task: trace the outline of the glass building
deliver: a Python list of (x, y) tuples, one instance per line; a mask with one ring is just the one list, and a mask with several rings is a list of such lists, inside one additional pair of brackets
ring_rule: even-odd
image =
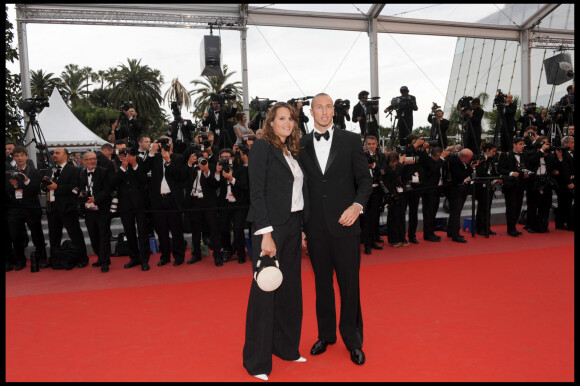
[[(487, 101), (482, 107), (486, 111), (493, 110), (493, 100), (498, 88), (505, 94), (510, 93), (519, 99), (520, 107), (530, 102), (536, 102), (537, 106), (548, 106), (553, 86), (547, 83), (543, 64), (544, 60), (558, 54), (557, 45), (552, 48), (532, 48), (530, 53), (531, 59), (531, 101), (521, 101), (521, 48), (519, 42), (488, 39), (464, 38), (458, 38), (448, 86), (444, 110), (445, 116), (449, 116), (454, 107), (462, 96), (476, 96), (485, 92), (489, 97)], [(519, 25), (536, 12), (543, 4), (511, 4), (497, 12), (479, 21), (480, 23), (495, 24), (507, 24), (511, 23)], [(540, 27), (574, 30), (574, 4), (562, 4), (540, 22)], [(571, 81), (556, 86), (552, 102), (556, 102), (567, 93), (565, 88), (574, 82)], [(484, 130), (489, 130), (488, 123), (484, 118), (483, 123)], [(574, 66), (573, 46), (571, 51), (567, 51), (572, 57), (572, 65)]]

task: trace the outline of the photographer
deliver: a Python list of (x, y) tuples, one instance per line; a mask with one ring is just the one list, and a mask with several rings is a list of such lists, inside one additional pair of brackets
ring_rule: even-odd
[[(153, 216), (154, 226), (159, 239), (161, 253), (160, 260), (157, 265), (162, 266), (170, 262), (171, 252), (174, 258), (174, 266), (182, 265), (185, 257), (185, 240), (183, 234), (183, 210), (185, 206), (185, 201), (183, 193), (183, 177), (182, 169), (184, 164), (182, 155), (173, 153), (173, 147), (170, 137), (162, 136), (153, 142), (149, 156), (142, 164), (146, 172), (151, 171), (151, 180), (148, 187), (151, 206), (154, 211)], [(171, 250), (169, 232), (171, 232), (173, 244)]]
[(473, 98), (469, 107), (462, 106), (462, 110), (459, 105), (458, 107), (461, 111), (461, 116), (466, 124), (463, 134), (463, 138), (464, 148), (467, 148), (471, 150), (473, 154), (480, 154), (480, 149), (482, 130), (481, 120), (483, 119), (484, 111), (479, 107), (480, 103), (480, 98)]
[(537, 122), (538, 134), (544, 136), (548, 136), (552, 122), (549, 117), (548, 114), (548, 110), (546, 109), (541, 109), (538, 118)]
[(423, 146), (428, 147), (429, 143), (413, 134), (409, 134), (405, 139), (406, 144), (405, 151), (406, 158), (403, 168), (403, 179), (410, 184), (411, 190), (406, 193), (406, 201), (408, 205), (408, 214), (409, 218), (407, 235), (410, 243), (418, 244), (416, 237), (416, 230), (418, 222), (418, 208), (421, 195), (421, 191), (416, 190), (422, 186), (424, 178), (424, 171), (418, 153), (424, 151)]
[(500, 149), (502, 153), (508, 153), (512, 148), (512, 143), (517, 127), (515, 117), (517, 110), (517, 106), (513, 101), (513, 95), (509, 93), (504, 96), (501, 92), (499, 89), (494, 100), (494, 105), (497, 109), (499, 124), (496, 120), (494, 139), (494, 143), (497, 144), (497, 136), (500, 135)]
[(539, 117), (536, 111), (536, 102), (532, 102), (524, 105), (522, 111), (521, 115), (518, 120), (519, 123), (521, 123), (521, 128), (519, 134), (520, 138), (524, 135), (524, 131), (530, 126), (534, 126), (537, 127)]
[[(219, 149), (214, 144), (214, 135), (211, 131), (209, 132), (203, 132), (200, 134), (196, 135), (195, 139), (195, 143), (204, 145), (204, 151), (207, 152), (207, 161), (215, 167), (218, 161), (216, 156), (214, 154), (218, 153)], [(185, 157), (190, 157), (191, 153), (187, 151), (184, 154)]]
[(534, 149), (525, 152), (528, 168), (532, 173), (526, 193), (527, 211), (527, 221), (525, 229), (530, 233), (544, 233), (548, 232), (549, 213), (552, 200), (552, 191), (551, 182), (553, 178), (551, 171), (552, 164), (548, 161), (550, 145), (546, 136), (539, 136), (534, 145)]
[(387, 219), (387, 232), (388, 244), (393, 247), (410, 246), (405, 237), (405, 222), (406, 196), (403, 192), (403, 188), (406, 183), (403, 179), (403, 163), (405, 159), (405, 155), (400, 156), (396, 151), (387, 152), (385, 161), (387, 165), (383, 179), (384, 184), (389, 193), (387, 197), (388, 212)]
[(348, 100), (337, 99), (334, 104), (334, 109), (333, 124), (337, 127), (344, 130), (346, 129), (345, 119), (349, 121), (351, 120), (349, 112), (350, 108), (350, 101)]
[[(8, 170), (13, 169), (17, 167), (16, 161), (13, 158), (13, 152), (16, 146), (13, 142), (8, 141), (5, 145), (6, 153), (5, 171), (6, 170)], [(27, 157), (26, 164), (31, 168), (36, 168), (32, 160)]]
[(14, 246), (14, 261), (7, 260), (7, 265), (13, 266), (16, 271), (23, 269), (26, 265), (25, 248), (28, 243), (28, 238), (25, 223), (29, 227), (36, 254), (39, 262), (46, 262), (47, 256), (44, 236), (41, 223), (42, 210), (39, 198), (41, 178), (40, 172), (36, 168), (32, 168), (27, 164), (28, 156), (26, 148), (16, 145), (11, 154), (16, 165), (14, 169), (6, 171), (6, 220), (8, 224), (9, 237)]
[(559, 103), (565, 110), (557, 116), (557, 121), (561, 129), (563, 130), (565, 126), (573, 125), (574, 107), (574, 85), (572, 84), (566, 87), (567, 94), (560, 99)]
[(574, 197), (574, 177), (575, 173), (574, 160), (574, 137), (567, 136), (562, 139), (562, 146), (567, 147), (568, 151), (563, 148), (556, 148), (551, 156), (552, 174), (556, 179), (558, 186), (556, 190), (558, 206), (555, 212), (555, 225), (556, 229), (564, 229), (573, 231), (575, 227), (574, 220), (574, 207), (573, 203)]
[(96, 151), (97, 163), (97, 167), (103, 167), (110, 172), (115, 172), (115, 166), (112, 160), (114, 156), (115, 151), (113, 145), (105, 143), (100, 147), (100, 151)]
[[(496, 183), (501, 183), (500, 176), (496, 168), (495, 159), (497, 153), (497, 149), (494, 143), (490, 142), (485, 142), (482, 146), (483, 157), (479, 156), (482, 161), (475, 169), (476, 173), (476, 177), (487, 179), (479, 183), (475, 183), (475, 198), (477, 202), (476, 225), (477, 234), (485, 236), (490, 235), (496, 235), (496, 233), (490, 229), (490, 225), (489, 221), (491, 212), (491, 206), (494, 195), (495, 187)], [(492, 177), (499, 177), (493, 181), (488, 179)], [(489, 190), (486, 188), (490, 185)]]
[(526, 167), (526, 161), (523, 154), (524, 146), (524, 139), (520, 137), (515, 137), (512, 147), (512, 151), (500, 157), (498, 165), (498, 171), (502, 178), (502, 189), (505, 199), (507, 228), (508, 234), (513, 237), (517, 237), (523, 233), (516, 230), (516, 225), (520, 216), (523, 200), (524, 192), (527, 188), (530, 176), (530, 172)]
[(524, 130), (523, 134), (524, 144), (524, 151), (533, 150), (535, 150), (535, 143), (538, 136), (537, 132), (538, 128), (535, 126), (529, 126)]
[[(302, 136), (307, 134), (306, 126), (305, 123), (309, 122), (309, 118), (304, 114), (303, 109), (304, 104), (305, 106), (304, 100), (298, 99), (292, 99), (287, 102), (287, 103), (293, 106), (294, 108), (297, 112), (298, 117), (297, 118), (298, 125)], [(307, 102), (306, 105), (309, 105), (309, 102)]]
[(433, 113), (428, 115), (428, 122), (432, 124), (432, 127), (430, 135), (430, 140), (436, 140), (439, 142), (438, 146), (442, 148), (447, 147), (447, 131), (449, 127), (449, 120), (443, 118), (444, 112), (440, 109), (436, 109), (435, 114), (436, 118), (433, 120)]
[(219, 183), (216, 179), (216, 164), (209, 163), (207, 149), (196, 148), (189, 156), (185, 170), (185, 187), (187, 208), (199, 209), (192, 211), (190, 216), (192, 237), (191, 258), (187, 263), (192, 264), (201, 260), (201, 245), (202, 217), (206, 221), (209, 231), (213, 253), (214, 262), (216, 266), (221, 266), (223, 263), (221, 252), (222, 248), (219, 233), (217, 210), (215, 209), (218, 205), (216, 191), (219, 187)]
[[(80, 180), (80, 174), (78, 169), (68, 162), (68, 152), (65, 148), (59, 147), (54, 150), (52, 158), (56, 167), (52, 168), (43, 178), (41, 185), (42, 190), (47, 193), (46, 207), (49, 236), (51, 260), (55, 250), (61, 245), (63, 227), (66, 228), (68, 234), (74, 246), (78, 249), (77, 264), (80, 269), (87, 266), (89, 261), (83, 234), (80, 225), (78, 212), (79, 208), (78, 202), (73, 192), (74, 188), (79, 186)], [(41, 261), (40, 268), (46, 268), (50, 266), (50, 261), (44, 262)]]
[(105, 168), (98, 167), (96, 154), (92, 152), (85, 152), (83, 159), (86, 168), (81, 172), (80, 177), (79, 185), (72, 190), (75, 196), (80, 202), (85, 213), (85, 222), (93, 251), (98, 257), (97, 262), (92, 264), (94, 267), (101, 266), (101, 272), (105, 273), (109, 271), (111, 251), (110, 243), (111, 235), (111, 214), (110, 210), (112, 198), (111, 195), (113, 189), (114, 179), (114, 175), (109, 173)]
[(191, 141), (192, 137), (191, 133), (195, 128), (191, 120), (185, 120), (182, 116), (177, 102), (171, 102), (171, 108), (174, 119), (168, 127), (167, 134), (172, 140), (172, 142), (174, 145), (174, 151), (179, 154), (183, 154), (186, 146), (186, 143)]
[[(229, 118), (234, 117), (237, 112), (237, 102), (234, 95), (227, 95), (219, 94), (221, 95), (212, 94), (211, 101), (211, 105), (207, 112), (203, 115), (202, 125), (208, 127), (211, 132), (219, 137), (219, 142), (226, 139), (225, 131), (226, 127), (225, 121)], [(228, 99), (232, 99), (232, 107), (230, 111), (224, 111), (222, 104)], [(223, 136), (223, 140), (220, 136)], [(231, 138), (229, 138), (229, 139), (231, 143)]]
[(151, 148), (151, 138), (146, 134), (142, 134), (138, 137), (137, 141), (138, 145), (138, 152), (137, 159), (138, 161), (142, 161), (146, 159)]
[(397, 127), (399, 135), (399, 140), (402, 145), (406, 136), (412, 133), (413, 125), (413, 111), (417, 111), (418, 109), (415, 96), (409, 94), (409, 90), (406, 86), (402, 86), (400, 89), (401, 96), (392, 99), (391, 104), (383, 111), (386, 113), (395, 109), (397, 113), (397, 118), (398, 120)]
[(428, 156), (426, 152), (419, 152), (420, 162), (423, 167), (425, 176), (423, 187), (432, 189), (425, 189), (422, 193), (422, 197), (423, 203), (422, 207), (423, 213), (423, 236), (424, 240), (432, 242), (439, 242), (442, 238), (434, 233), (436, 213), (437, 213), (440, 200), (439, 193), (437, 186), (442, 185), (441, 176), (441, 170), (445, 163), (445, 159), (450, 154), (449, 150), (443, 151), (441, 147), (432, 147)]
[[(140, 164), (144, 161), (134, 149), (130, 149), (119, 154), (120, 166), (115, 175), (115, 186), (118, 196), (118, 203), (117, 212), (120, 218), (128, 244), (130, 261), (124, 265), (124, 268), (131, 268), (140, 264), (142, 272), (150, 270), (149, 261), (150, 257), (149, 234), (152, 233), (150, 214), (142, 211), (149, 208), (147, 189), (148, 178), (144, 167)], [(140, 135), (140, 150), (148, 147), (145, 143), (150, 142), (149, 136)]]
[[(233, 162), (233, 157), (232, 150), (223, 148), (220, 152), (220, 160), (216, 167), (216, 179), (219, 184), (219, 190), (218, 203), (220, 207), (225, 208), (219, 212), (219, 226), (221, 239), (221, 243), (223, 250), (227, 251), (227, 255), (222, 252), (222, 259), (229, 257), (236, 253), (240, 264), (246, 262), (245, 241), (244, 226), (247, 213), (247, 209), (237, 207), (244, 205), (249, 205), (249, 200), (248, 173), (247, 166)], [(240, 152), (240, 158), (244, 158), (247, 165), (247, 156)], [(233, 228), (233, 247), (232, 249), (231, 236)]]
[(465, 243), (468, 241), (460, 234), (460, 219), (462, 210), (467, 196), (469, 192), (469, 182), (474, 169), (479, 165), (481, 161), (471, 162), (473, 157), (473, 152), (469, 149), (463, 149), (455, 156), (451, 156), (446, 159), (448, 163), (449, 169), (450, 185), (447, 189), (447, 196), (449, 203), (449, 212), (447, 232), (447, 237), (451, 237), (454, 242)]
[(369, 92), (365, 91), (361, 91), (358, 95), (359, 102), (353, 109), (353, 117), (352, 115), (353, 122), (359, 122), (361, 134), (365, 139), (367, 135), (372, 135), (378, 138), (378, 129), (376, 115), (378, 112), (378, 101), (374, 100), (368, 101)]
[(363, 252), (369, 256), (374, 248), (380, 250), (384, 248), (377, 244), (377, 240), (381, 240), (379, 232), (379, 226), (380, 214), (382, 210), (384, 193), (380, 185), (381, 173), (387, 167), (385, 156), (382, 152), (377, 151), (378, 142), (376, 137), (369, 135), (365, 138), (364, 148), (368, 163), (370, 173), (372, 177), (372, 189), (361, 223), (362, 227), (361, 240), (365, 248)]

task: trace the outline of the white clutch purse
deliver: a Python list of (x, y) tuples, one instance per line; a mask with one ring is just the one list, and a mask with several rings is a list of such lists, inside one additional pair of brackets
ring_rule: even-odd
[(254, 273), (254, 277), (260, 289), (266, 292), (271, 292), (279, 288), (283, 280), (283, 276), (281, 271), (279, 268), (279, 261), (274, 257), (264, 256), (260, 252), (260, 258), (257, 263), (257, 268)]

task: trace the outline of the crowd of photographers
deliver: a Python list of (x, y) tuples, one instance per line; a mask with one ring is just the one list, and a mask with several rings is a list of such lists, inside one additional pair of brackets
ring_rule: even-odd
[[(174, 119), (165, 134), (155, 139), (149, 137), (135, 109), (124, 103), (118, 119), (112, 120), (108, 143), (95, 152), (72, 155), (64, 147), (51, 151), (49, 167), (35, 169), (25, 148), (8, 142), (6, 148), (6, 189), (8, 242), (6, 246), (6, 270), (20, 270), (26, 266), (25, 249), (29, 242), (27, 226), (35, 249), (30, 258), (31, 269), (85, 267), (89, 261), (79, 218), (84, 218), (92, 249), (99, 258), (92, 265), (108, 273), (111, 262), (111, 218), (120, 217), (130, 260), (124, 268), (139, 266), (144, 272), (150, 269), (151, 240), (157, 233), (161, 255), (157, 266), (163, 266), (173, 260), (173, 265), (193, 264), (202, 258), (202, 240), (213, 252), (216, 267), (235, 258), (240, 263), (246, 262), (245, 221), (249, 203), (247, 163), (253, 141), (261, 136), (261, 125), (272, 100), (256, 98), (250, 103), (257, 113), (250, 123), (243, 112), (237, 112), (235, 96), (226, 93), (214, 96), (200, 128), (182, 118), (177, 103), (172, 104)], [(431, 242), (442, 241), (435, 231), (442, 229), (436, 216), (443, 195), (449, 204), (445, 232), (454, 242), (467, 243), (460, 233), (460, 217), (467, 195), (472, 193), (477, 201), (477, 214), (473, 225), (479, 235), (495, 235), (490, 228), (491, 205), (495, 190), (501, 188), (505, 198), (508, 235), (516, 237), (522, 234), (515, 228), (521, 216), (524, 192), (526, 196), (526, 230), (531, 233), (547, 232), (553, 191), (559, 200), (555, 214), (556, 228), (573, 230), (574, 156), (573, 85), (555, 108), (536, 112), (533, 104), (527, 105), (517, 122), (512, 97), (499, 92), (494, 101), (498, 111), (497, 137), (491, 142), (481, 142), (481, 120), (484, 115), (477, 98), (462, 97), (457, 106), (463, 120), (461, 144), (449, 144), (446, 133), (449, 122), (435, 103), (428, 118), (432, 130), (428, 139), (412, 135), (413, 111), (417, 110), (416, 98), (403, 85), (400, 97), (393, 98), (385, 113), (396, 112), (398, 145), (388, 149), (379, 147), (377, 118), (379, 97), (369, 98), (369, 92), (361, 91), (351, 117), (349, 100), (335, 100), (335, 129), (346, 129), (345, 119), (359, 123), (373, 189), (363, 215), (361, 240), (366, 255), (383, 248), (379, 221), (381, 212), (387, 211), (386, 232), (389, 246), (396, 247), (417, 244), (418, 207), (422, 198), (423, 240)], [(303, 135), (308, 132), (303, 107), (308, 106), (310, 97), (289, 100), (296, 109), (299, 126)], [(42, 215), (41, 194), (46, 206), (50, 251), (48, 255), (41, 224)], [(184, 233), (192, 233), (190, 256), (186, 256)], [(67, 230), (71, 243), (62, 243), (63, 227)]]

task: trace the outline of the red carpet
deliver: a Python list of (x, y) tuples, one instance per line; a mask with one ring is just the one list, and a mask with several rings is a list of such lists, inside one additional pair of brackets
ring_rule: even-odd
[[(562, 231), (511, 238), (505, 235), (505, 225), (493, 229), (500, 234), (489, 239), (468, 237), (467, 245), (444, 240), (440, 243), (421, 242), (408, 248), (388, 248), (363, 257), (361, 272), (361, 293), (367, 362), (364, 366), (353, 365), (341, 339), (318, 358), (308, 352), (317, 338), (314, 300), (314, 279), (308, 258), (303, 258), (304, 313), (301, 352), (308, 361), (304, 363), (285, 362), (275, 357), (270, 381), (574, 381), (574, 285), (573, 232)], [(156, 267), (158, 256), (152, 256), (150, 272), (122, 268), (129, 258), (114, 258), (111, 272), (104, 274), (92, 267), (67, 271), (44, 270), (33, 275), (27, 270), (6, 273), (6, 381), (259, 381), (247, 374), (242, 363), (246, 308), (250, 283), (250, 265), (233, 262), (215, 268), (208, 257), (194, 265)]]

